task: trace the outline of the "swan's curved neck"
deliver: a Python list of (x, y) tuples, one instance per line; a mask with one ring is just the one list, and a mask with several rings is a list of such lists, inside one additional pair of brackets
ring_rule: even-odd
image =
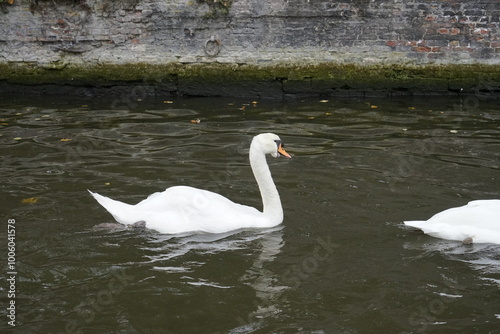
[(249, 158), (251, 167), (255, 178), (258, 184), (263, 203), (263, 215), (277, 224), (281, 223), (283, 219), (283, 210), (281, 205), (280, 196), (274, 183), (272, 177), (265, 155), (257, 146), (253, 141), (250, 147)]

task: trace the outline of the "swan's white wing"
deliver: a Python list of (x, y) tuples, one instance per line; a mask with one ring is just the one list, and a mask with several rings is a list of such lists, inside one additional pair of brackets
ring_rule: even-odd
[(132, 224), (141, 220), (146, 221), (146, 227), (164, 233), (181, 233), (191, 231), (201, 231), (213, 233), (218, 233), (241, 228), (261, 227), (267, 223), (262, 213), (255, 208), (235, 203), (219, 194), (195, 188), (184, 186), (170, 187), (163, 192), (157, 192), (135, 205), (129, 205), (89, 191), (98, 202), (119, 222), (125, 224)]
[(216, 233), (238, 228), (251, 227), (257, 224), (263, 218), (261, 212), (254, 208), (235, 203), (223, 196), (209, 191), (185, 186), (178, 186), (169, 188), (163, 192), (152, 194), (146, 199), (133, 206), (135, 211), (142, 212), (147, 227), (151, 228), (163, 233), (178, 233), (186, 231), (200, 231)]

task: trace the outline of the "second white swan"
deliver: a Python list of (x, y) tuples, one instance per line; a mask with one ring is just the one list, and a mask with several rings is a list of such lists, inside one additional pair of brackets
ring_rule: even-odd
[(238, 204), (216, 193), (187, 186), (176, 186), (169, 188), (162, 192), (154, 193), (144, 200), (135, 205), (126, 204), (89, 191), (92, 195), (114, 218), (119, 223), (131, 225), (140, 221), (144, 221), (147, 228), (163, 233), (171, 234), (196, 231), (215, 233), (221, 233), (242, 228), (263, 228), (276, 226), (283, 221), (283, 211), (279, 194), (272, 178), (265, 156), (269, 154), (275, 158), (281, 156), (292, 158), (284, 149), (282, 141), (277, 135), (270, 133), (264, 133), (254, 137), (250, 146), (249, 158), (251, 167), (261, 194), (263, 205), (263, 212), (252, 207)]
[(500, 244), (500, 200), (495, 199), (489, 200), (479, 200), (471, 201), (466, 205), (445, 210), (436, 214), (426, 221), (405, 221), (404, 224), (410, 226), (420, 229), (425, 233), (431, 236), (444, 239), (462, 241), (465, 243), (493, 243)]

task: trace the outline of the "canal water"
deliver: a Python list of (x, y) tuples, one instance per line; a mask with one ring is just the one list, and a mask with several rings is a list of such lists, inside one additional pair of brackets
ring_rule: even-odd
[[(48, 97), (44, 98), (1, 98), (0, 111), (2, 247), (0, 332), (17, 333), (280, 333), (500, 333), (500, 244), (466, 244), (432, 238), (401, 224), (405, 220), (425, 219), (446, 208), (463, 205), (472, 200), (500, 198), (500, 105), (474, 96), (447, 98), (391, 98), (276, 101), (209, 98), (154, 100), (144, 95), (107, 101)], [(88, 194), (87, 189), (129, 203), (137, 203), (148, 195), (174, 185), (188, 185), (214, 191), (242, 204), (261, 207), (259, 193), (248, 163), (248, 148), (253, 135), (270, 131), (280, 135), (293, 159), (267, 158), (285, 210), (284, 223), (272, 229), (241, 230), (220, 234), (163, 235), (151, 230), (131, 229), (100, 224), (113, 222), (113, 218)]]

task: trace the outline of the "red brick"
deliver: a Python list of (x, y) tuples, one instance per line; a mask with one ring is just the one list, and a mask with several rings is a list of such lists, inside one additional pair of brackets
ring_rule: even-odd
[(437, 29), (437, 32), (440, 34), (447, 34), (449, 33), (449, 29), (444, 28), (441, 28)]
[(456, 35), (460, 33), (460, 29), (456, 28), (452, 28), (451, 30), (450, 28), (450, 34), (452, 35)]
[(431, 52), (432, 50), (432, 48), (428, 47), (417, 47), (416, 46), (415, 51), (420, 52)]

